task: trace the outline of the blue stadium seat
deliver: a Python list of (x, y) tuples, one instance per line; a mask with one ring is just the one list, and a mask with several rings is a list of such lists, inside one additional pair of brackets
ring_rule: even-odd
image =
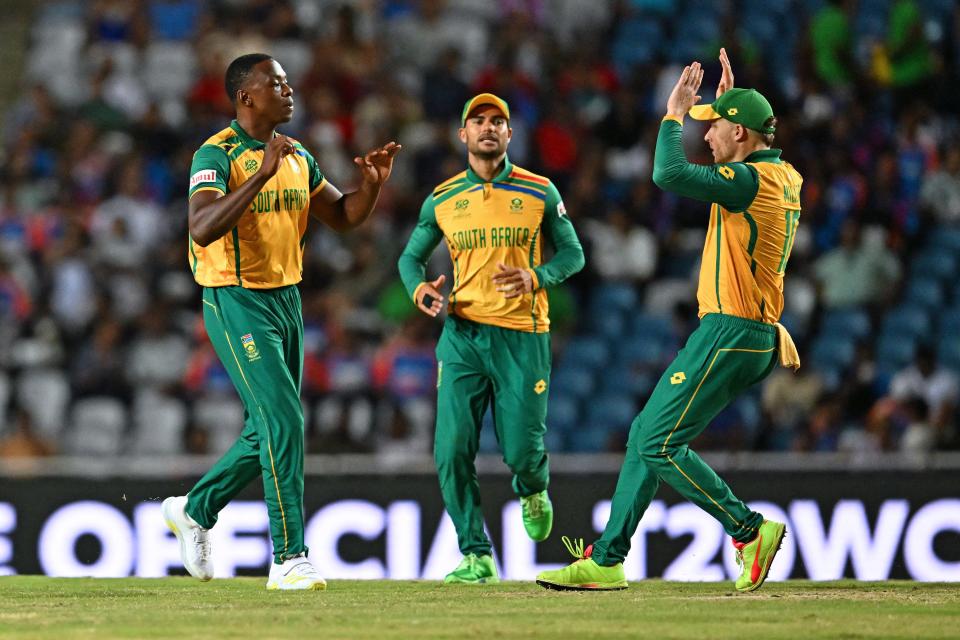
[(606, 365), (610, 356), (607, 344), (600, 337), (585, 337), (581, 336), (571, 340), (563, 351), (562, 360), (564, 364), (573, 363), (583, 366), (587, 366), (596, 369)]
[(916, 347), (916, 340), (914, 336), (893, 334), (885, 334), (880, 337), (876, 348), (875, 355), (878, 368), (895, 372), (909, 364), (913, 360)]
[(622, 363), (603, 369), (599, 384), (601, 389), (607, 389), (621, 391), (641, 399), (648, 397), (656, 383), (658, 379), (659, 372), (647, 371), (640, 367)]
[(557, 452), (564, 451), (566, 446), (566, 434), (560, 431), (552, 430), (548, 429), (544, 436), (544, 443), (545, 447), (548, 452)]
[(590, 311), (589, 325), (595, 335), (602, 337), (606, 342), (613, 342), (618, 340), (625, 334), (627, 323), (623, 313), (619, 309), (595, 306)]
[(821, 322), (820, 336), (833, 338), (840, 337), (859, 339), (866, 337), (870, 333), (871, 327), (869, 317), (866, 312), (860, 309), (841, 309), (826, 311)]
[(607, 392), (586, 401), (585, 406), (585, 423), (592, 427), (602, 427), (610, 429), (618, 429), (627, 430), (630, 424), (638, 412), (638, 408), (635, 402), (628, 394), (612, 392)]
[(836, 368), (845, 369), (851, 365), (855, 356), (855, 342), (851, 337), (835, 336), (821, 336), (815, 340), (810, 353), (811, 364), (819, 370), (827, 370)]
[(930, 335), (932, 329), (930, 316), (926, 309), (906, 307), (900, 307), (886, 314), (881, 323), (881, 336), (896, 336), (901, 335), (911, 337)]
[(953, 337), (960, 337), (960, 307), (955, 307), (945, 310), (938, 314), (938, 334), (941, 340)]
[(930, 246), (938, 247), (954, 251), (960, 251), (960, 228), (948, 226), (940, 226), (931, 231), (930, 242)]
[(618, 362), (622, 365), (656, 368), (660, 366), (667, 357), (665, 351), (668, 345), (672, 345), (659, 336), (646, 336), (640, 335), (623, 343), (617, 353)]
[(581, 366), (574, 362), (555, 368), (551, 375), (550, 386), (550, 397), (552, 402), (553, 398), (563, 396), (580, 399), (591, 393), (595, 386), (597, 377), (592, 368)]
[(942, 306), (944, 302), (944, 294), (943, 289), (939, 282), (934, 278), (913, 278), (907, 283), (904, 298), (904, 302), (910, 305), (921, 306), (927, 308), (936, 308)]
[(582, 427), (568, 434), (565, 440), (566, 446), (568, 451), (579, 453), (598, 453), (607, 451), (611, 436), (610, 430), (600, 427)]
[(925, 250), (913, 259), (910, 266), (911, 272), (914, 277), (932, 279), (941, 282), (954, 278), (957, 274), (958, 268), (958, 262), (955, 254), (952, 250), (936, 247)]
[(952, 370), (956, 373), (960, 373), (960, 333), (947, 336), (942, 335), (937, 347), (937, 359), (940, 364)]
[(640, 313), (633, 316), (632, 323), (633, 334), (639, 337), (652, 337), (659, 338), (663, 340), (673, 340), (673, 326), (671, 318), (665, 315), (644, 313)]
[(606, 283), (599, 286), (592, 298), (592, 304), (597, 308), (607, 311), (614, 309), (619, 311), (630, 312), (638, 306), (638, 302), (636, 290), (632, 285), (621, 283)]
[(578, 398), (568, 395), (564, 395), (551, 392), (547, 413), (547, 425), (549, 430), (564, 431), (571, 431), (580, 423), (579, 414), (579, 403)]

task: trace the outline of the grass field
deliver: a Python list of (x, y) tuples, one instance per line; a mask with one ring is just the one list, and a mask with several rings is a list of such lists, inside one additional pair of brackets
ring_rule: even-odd
[(544, 590), (531, 583), (507, 583), (485, 587), (445, 586), (436, 582), (334, 581), (324, 593), (265, 592), (262, 579), (238, 578), (202, 584), (188, 578), (144, 579), (57, 579), (30, 576), (0, 577), (0, 638), (6, 640), (32, 638), (362, 638), (728, 638), (957, 638), (960, 634), (960, 585), (895, 582), (769, 583), (755, 594), (736, 594), (729, 583), (675, 583), (653, 580), (633, 584), (627, 591), (600, 593), (558, 592)]

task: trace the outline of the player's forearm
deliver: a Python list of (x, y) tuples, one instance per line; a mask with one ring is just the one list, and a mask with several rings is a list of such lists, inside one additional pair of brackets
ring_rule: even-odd
[(190, 235), (193, 241), (201, 247), (205, 247), (227, 234), (232, 229), (236, 226), (239, 220), (270, 178), (257, 173), (241, 185), (238, 189), (195, 209), (191, 207), (188, 218), (188, 226)]
[(338, 208), (332, 227), (338, 231), (346, 231), (357, 227), (367, 220), (373, 211), (379, 198), (380, 186), (362, 182), (358, 190), (344, 195), (336, 204)]
[(426, 281), (426, 260), (421, 259), (405, 250), (398, 260), (397, 266), (404, 287), (410, 297), (413, 298), (417, 288), (420, 284)]
[(653, 180), (656, 185), (664, 190), (699, 199), (710, 199), (707, 181), (700, 181), (697, 170), (699, 166), (688, 162), (682, 146), (682, 126), (677, 120), (665, 118), (661, 124), (656, 144), (654, 159)]
[(559, 284), (578, 272), (584, 267), (585, 262), (583, 250), (579, 242), (570, 242), (557, 247), (556, 253), (551, 260), (533, 269), (538, 281), (537, 288), (545, 288)]

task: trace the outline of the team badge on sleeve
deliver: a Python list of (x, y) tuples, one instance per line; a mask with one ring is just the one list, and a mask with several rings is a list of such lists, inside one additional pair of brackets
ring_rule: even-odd
[(190, 183), (190, 189), (202, 183), (217, 183), (217, 172), (214, 168), (209, 170), (202, 170), (195, 173), (191, 176)]
[(566, 211), (564, 203), (561, 201), (557, 206), (557, 212), (559, 217), (563, 217), (567, 215), (567, 211)]

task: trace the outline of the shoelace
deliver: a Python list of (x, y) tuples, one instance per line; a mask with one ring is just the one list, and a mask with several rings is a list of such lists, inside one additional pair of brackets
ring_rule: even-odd
[(587, 559), (587, 555), (584, 546), (584, 538), (579, 538), (575, 542), (566, 536), (562, 536), (562, 541), (570, 554), (575, 557), (578, 561)]
[(542, 517), (544, 504), (539, 495), (529, 496), (526, 502), (528, 513), (531, 518), (538, 518)]
[(211, 547), (207, 531), (196, 527), (193, 531), (193, 541), (196, 546), (198, 546), (198, 554), (200, 562), (204, 562), (210, 559)]
[(302, 560), (295, 564), (287, 571), (285, 575), (289, 575), (294, 574), (303, 577), (319, 577), (319, 574), (314, 566), (307, 560), (305, 556), (301, 555), (296, 557)]
[(467, 569), (474, 569), (478, 561), (478, 557), (472, 553), (463, 557), (463, 558), (460, 564), (457, 568), (457, 571)]

